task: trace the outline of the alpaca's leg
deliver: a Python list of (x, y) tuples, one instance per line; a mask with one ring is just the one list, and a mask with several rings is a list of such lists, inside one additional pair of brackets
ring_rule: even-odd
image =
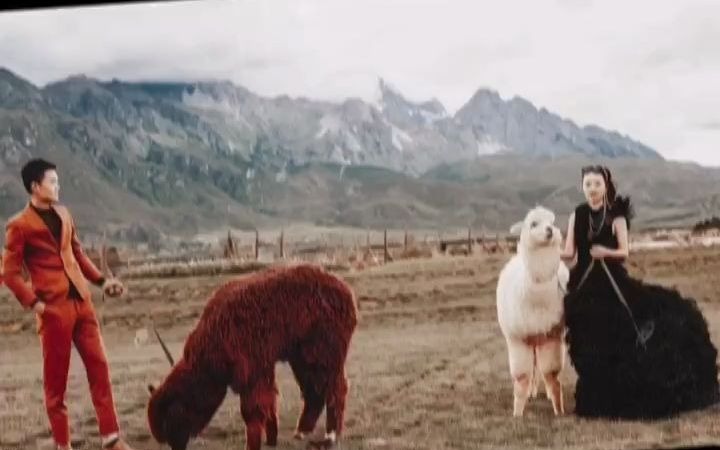
[[(532, 386), (531, 394), (531, 398), (536, 398), (537, 396), (540, 383), (542, 376), (540, 372), (537, 367), (537, 364), (535, 364), (532, 374), (531, 386)], [(537, 349), (533, 348), (533, 352)], [(537, 356), (535, 360), (537, 363)]]
[(529, 376), (525, 374), (521, 374), (513, 377), (514, 388), (513, 391), (514, 395), (513, 416), (518, 417), (523, 417), (524, 409), (530, 394), (530, 383)]
[(329, 387), (327, 399), (326, 420), (326, 438), (334, 442), (342, 434), (344, 423), (344, 416), (346, 401), (348, 390), (348, 383), (343, 365), (336, 374)]
[(324, 406), (325, 400), (325, 393), (321, 391), (318, 387), (322, 385), (320, 380), (315, 379), (316, 371), (300, 358), (294, 358), (290, 360), (291, 368), (302, 393), (303, 401), (303, 408), (297, 423), (295, 434), (295, 439), (303, 439), (307, 434), (312, 433), (318, 420)]
[(551, 371), (543, 375), (544, 376), (546, 388), (552, 402), (555, 415), (561, 415), (565, 413), (564, 408), (564, 403), (562, 387), (558, 377), (559, 373), (558, 371)]
[(266, 442), (268, 446), (276, 446), (277, 442), (279, 423), (278, 413), (277, 396), (278, 391), (276, 382), (273, 378), (272, 383), (275, 394), (272, 399), (272, 403), (271, 408), (268, 412), (268, 416), (265, 424)]
[(564, 353), (561, 340), (557, 339), (553, 339), (538, 347), (538, 366), (544, 378), (546, 392), (553, 405), (553, 410), (556, 415), (564, 414), (564, 404), (562, 388), (559, 378), (559, 374), (563, 367), (564, 363)]
[(518, 417), (522, 416), (527, 401), (531, 393), (532, 388), (531, 383), (532, 372), (534, 369), (534, 352), (533, 347), (527, 345), (521, 341), (511, 339), (507, 341), (510, 371), (513, 381), (514, 404), (513, 405), (513, 416)]
[(266, 444), (269, 446), (276, 446), (278, 437), (279, 422), (277, 414), (277, 410), (273, 410), (268, 418), (266, 422)]
[(257, 404), (253, 393), (241, 397), (241, 413), (246, 426), (246, 450), (260, 450), (262, 443), (262, 437), (264, 429), (264, 425), (266, 418)]
[(272, 415), (271, 411), (275, 411), (277, 403), (277, 394), (274, 384), (274, 376), (269, 372), (260, 378), (263, 382), (255, 385), (241, 394), (241, 413), (246, 425), (246, 450), (260, 450), (262, 443), (262, 437), (268, 421)]

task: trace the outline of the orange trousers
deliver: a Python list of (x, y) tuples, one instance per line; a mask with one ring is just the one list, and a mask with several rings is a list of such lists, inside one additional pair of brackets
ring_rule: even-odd
[(73, 342), (84, 364), (101, 437), (117, 432), (119, 428), (114, 403), (107, 359), (98, 321), (92, 304), (78, 299), (66, 299), (46, 305), (45, 311), (37, 319), (43, 357), (43, 371), (45, 402), (53, 437), (58, 446), (68, 446), (70, 442), (69, 420), (65, 399), (71, 353), (71, 346)]

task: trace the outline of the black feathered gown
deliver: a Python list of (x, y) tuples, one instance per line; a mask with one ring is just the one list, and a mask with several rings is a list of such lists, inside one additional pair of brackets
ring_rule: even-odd
[[(710, 340), (707, 324), (695, 301), (681, 296), (678, 291), (632, 278), (620, 260), (608, 258), (605, 262), (630, 308), (641, 333), (651, 333), (644, 346), (639, 343), (638, 335), (628, 312), (617, 296), (606, 272), (598, 260), (582, 285), (578, 285), (591, 262), (590, 247), (595, 244), (617, 249), (617, 240), (612, 231), (611, 221), (617, 216), (626, 216), (629, 225), (631, 214), (630, 199), (619, 197), (606, 215), (607, 219), (601, 228), (593, 219), (603, 211), (594, 213), (586, 203), (576, 207), (574, 233), (579, 262), (571, 269), (565, 308), (569, 356), (578, 376), (575, 395), (576, 403), (575, 411), (578, 416), (624, 419), (654, 419), (672, 416), (681, 412), (705, 407), (720, 401), (718, 381), (717, 350)], [(590, 228), (591, 219), (597, 225)]]

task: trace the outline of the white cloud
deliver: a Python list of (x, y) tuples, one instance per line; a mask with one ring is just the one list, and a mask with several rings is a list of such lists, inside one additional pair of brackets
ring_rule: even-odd
[(0, 63), (40, 85), (78, 72), (105, 79), (229, 79), (265, 96), (284, 94), (336, 100), (355, 95), (372, 101), (378, 75), (386, 78), (412, 99), (439, 98), (452, 113), (481, 86), (497, 89), (504, 98), (520, 95), (582, 125), (592, 123), (627, 134), (657, 149), (665, 156), (720, 166), (720, 128), (705, 125), (719, 122), (717, 107), (720, 102), (720, 3), (714, 1), (526, 0), (487, 1), (409, 0), (263, 0), (213, 1), (123, 5), (59, 10), (0, 13)]

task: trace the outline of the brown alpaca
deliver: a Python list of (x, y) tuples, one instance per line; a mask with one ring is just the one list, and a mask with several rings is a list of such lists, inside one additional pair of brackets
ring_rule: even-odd
[(354, 296), (348, 285), (338, 278), (315, 266), (299, 265), (268, 270), (229, 282), (217, 290), (207, 304), (197, 325), (187, 339), (182, 357), (159, 388), (149, 387), (152, 393), (148, 408), (149, 427), (155, 439), (161, 443), (167, 442), (173, 450), (185, 449), (191, 437), (197, 436), (207, 425), (225, 398), (228, 386), (240, 396), (242, 417), (246, 425), (246, 450), (260, 450), (263, 432), (268, 446), (277, 445), (278, 424), (275, 367), (277, 361), (289, 362), (304, 399), (304, 405), (297, 423), (295, 437), (301, 439), (313, 430), (322, 411), (326, 406), (326, 442), (331, 445), (342, 433), (348, 385), (344, 368), (349, 345), (357, 323), (357, 311)]

